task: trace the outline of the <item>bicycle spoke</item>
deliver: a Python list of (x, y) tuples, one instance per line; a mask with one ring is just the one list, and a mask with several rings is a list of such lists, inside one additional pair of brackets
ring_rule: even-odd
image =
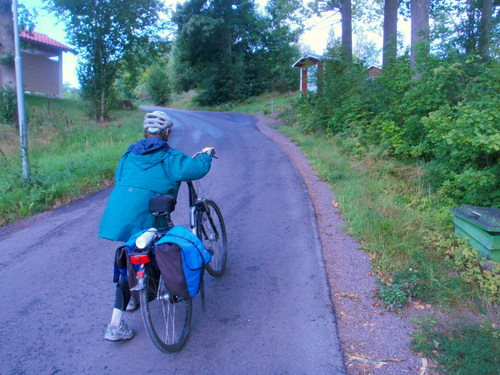
[(168, 352), (172, 352), (180, 350), (185, 343), (189, 335), (192, 313), (192, 304), (191, 299), (176, 300), (165, 288), (162, 277), (157, 282), (151, 281), (145, 289), (149, 289), (154, 288), (155, 292), (150, 301), (147, 295), (152, 295), (146, 290), (141, 291), (141, 310), (146, 329), (152, 341), (161, 351)]
[(211, 260), (207, 265), (207, 270), (212, 276), (219, 277), (224, 273), (227, 260), (227, 240), (225, 226), (220, 211), (215, 203), (212, 201), (207, 200), (206, 205), (207, 211), (201, 212), (198, 218), (198, 225), (197, 234), (204, 243), (205, 246), (212, 256)]

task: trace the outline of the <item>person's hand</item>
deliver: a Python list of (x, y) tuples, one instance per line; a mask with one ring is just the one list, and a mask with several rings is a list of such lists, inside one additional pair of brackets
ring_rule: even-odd
[(205, 147), (202, 151), (202, 152), (207, 154), (211, 156), (212, 158), (215, 155), (216, 151), (214, 147)]

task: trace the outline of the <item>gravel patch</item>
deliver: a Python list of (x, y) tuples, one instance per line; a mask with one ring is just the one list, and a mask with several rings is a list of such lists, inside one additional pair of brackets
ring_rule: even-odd
[(260, 116), (257, 125), (261, 132), (276, 142), (289, 156), (301, 174), (307, 186), (315, 209), (325, 264), (328, 276), (344, 359), (348, 374), (382, 374), (386, 375), (415, 374), (426, 374), (426, 361), (410, 350), (410, 335), (413, 330), (410, 320), (412, 312), (395, 313), (387, 311), (381, 307), (376, 298), (377, 282), (372, 272), (368, 254), (360, 250), (360, 243), (345, 232), (346, 224), (342, 217), (335, 201), (334, 195), (327, 183), (319, 179), (298, 146), (291, 142), (286, 136), (270, 127), (281, 124), (276, 121)]

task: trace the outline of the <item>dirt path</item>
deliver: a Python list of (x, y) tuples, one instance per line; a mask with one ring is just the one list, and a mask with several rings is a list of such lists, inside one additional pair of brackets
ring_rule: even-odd
[(425, 361), (410, 350), (410, 346), (412, 329), (408, 312), (401, 314), (388, 312), (379, 305), (375, 297), (377, 286), (375, 278), (371, 271), (369, 258), (367, 254), (359, 249), (360, 244), (343, 230), (346, 225), (340, 214), (334, 199), (334, 195), (327, 183), (320, 180), (298, 147), (283, 134), (269, 127), (280, 124), (268, 118), (260, 117), (257, 125), (261, 131), (275, 141), (289, 156), (300, 172), (309, 190), (315, 209), (331, 291), (345, 363), (349, 374), (382, 374), (386, 375), (417, 374), (422, 375), (426, 373)]

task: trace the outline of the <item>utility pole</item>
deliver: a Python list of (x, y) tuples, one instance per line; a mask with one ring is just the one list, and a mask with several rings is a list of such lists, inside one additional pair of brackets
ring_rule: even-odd
[(28, 158), (28, 140), (25, 108), (24, 87), (22, 64), (22, 60), (20, 48), (19, 26), (18, 21), (18, 5), (17, 0), (13, 0), (12, 4), (13, 21), (14, 31), (15, 61), (16, 82), (17, 100), (19, 127), (20, 140), (22, 163), (23, 176), (25, 180), (29, 180), (30, 178)]

